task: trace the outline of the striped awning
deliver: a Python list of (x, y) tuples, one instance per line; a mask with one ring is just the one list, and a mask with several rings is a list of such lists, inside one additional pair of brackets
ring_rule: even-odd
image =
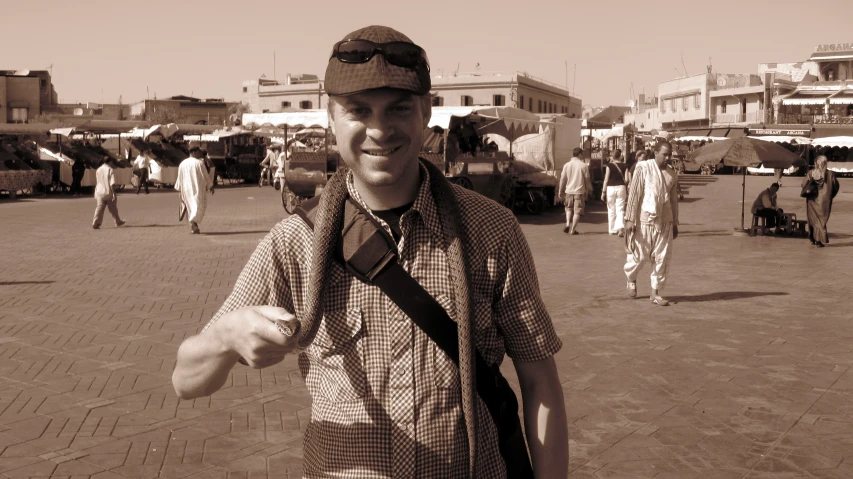
[(828, 98), (835, 92), (829, 91), (799, 91), (782, 99), (781, 102), (784, 105), (821, 105), (825, 104)]

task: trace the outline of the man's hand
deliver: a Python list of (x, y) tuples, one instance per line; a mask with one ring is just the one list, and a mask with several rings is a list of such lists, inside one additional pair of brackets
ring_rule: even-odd
[[(294, 350), (297, 345), (299, 324), (294, 315), (281, 308), (269, 306), (255, 306), (242, 308), (231, 312), (224, 316), (213, 325), (217, 327), (216, 335), (226, 348), (243, 358), (252, 368), (259, 369), (269, 367), (282, 361), (286, 355)], [(280, 331), (276, 323), (290, 330), (291, 335), (287, 336)]]
[(673, 240), (677, 238), (679, 233), (677, 225), (673, 225), (672, 230), (672, 238)]
[(634, 229), (634, 222), (629, 220), (625, 220), (624, 223), (624, 227), (625, 231), (633, 231)]
[(601, 201), (604, 202), (606, 201), (606, 194), (603, 192), (602, 191), (601, 197)]
[(215, 188), (210, 188), (210, 192), (212, 196), (215, 192)]

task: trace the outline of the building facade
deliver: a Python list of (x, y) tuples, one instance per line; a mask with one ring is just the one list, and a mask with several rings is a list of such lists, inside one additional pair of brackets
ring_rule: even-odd
[(705, 73), (696, 75), (683, 77), (659, 83), (658, 87), (659, 109), (659, 118), (661, 126), (664, 130), (673, 130), (683, 128), (710, 126), (709, 107), (709, 93), (711, 89), (711, 74)]
[(562, 114), (580, 119), (582, 112), (582, 103), (580, 99), (572, 96), (565, 88), (558, 85), (521, 72), (475, 72), (447, 75), (437, 75), (432, 77), (433, 106), (511, 106), (539, 114)]
[[(518, 72), (475, 73), (456, 73), (450, 76), (436, 75), (432, 79), (433, 106), (512, 106), (536, 113), (551, 113), (573, 115), (579, 118), (581, 114), (581, 100), (571, 96), (567, 90), (555, 84)], [(254, 113), (269, 113), (296, 110), (323, 109), (328, 106), (328, 99), (320, 79), (315, 75), (287, 75), (283, 83), (265, 78), (244, 81), (242, 87), (242, 101)]]
[(765, 86), (760, 76), (756, 74), (713, 74), (714, 84), (709, 92), (710, 108), (710, 121), (712, 126), (745, 126), (751, 123), (760, 123), (765, 121), (765, 107), (766, 95)]
[(297, 110), (324, 109), (328, 104), (328, 98), (320, 80), (317, 75), (304, 74), (296, 75), (288, 74), (283, 82), (263, 78), (244, 81), (242, 87), (242, 102), (247, 105), (251, 113), (270, 113)]
[(820, 124), (833, 125), (853, 125), (853, 43), (818, 45), (808, 61), (801, 63), (800, 71), (805, 71), (799, 78), (787, 77), (774, 71), (777, 78), (774, 82), (773, 116), (776, 123), (808, 125)]
[(188, 124), (217, 125), (225, 125), (228, 121), (233, 109), (239, 104), (235, 102), (226, 102), (222, 99), (208, 99), (204, 100), (185, 96), (177, 96), (165, 99), (146, 100), (130, 105), (130, 115), (131, 119), (143, 120), (161, 124), (175, 123)]
[(624, 119), (625, 124), (630, 124), (637, 128), (638, 131), (647, 132), (654, 130), (662, 130), (659, 107), (659, 99), (655, 96), (648, 97), (644, 94), (638, 94), (638, 100), (631, 100), (632, 107), (631, 111), (625, 114)]
[(44, 112), (49, 111), (58, 103), (58, 97), (52, 83), (50, 73), (46, 71), (0, 71), (0, 123), (28, 123)]

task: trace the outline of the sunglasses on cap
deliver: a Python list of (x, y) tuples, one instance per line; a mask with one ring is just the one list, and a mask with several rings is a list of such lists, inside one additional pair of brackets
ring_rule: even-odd
[(334, 45), (332, 54), (330, 58), (335, 58), (344, 63), (354, 64), (367, 63), (377, 53), (382, 54), (389, 63), (396, 66), (412, 69), (422, 66), (429, 72), (429, 63), (425, 51), (420, 47), (412, 43), (399, 41), (384, 43), (377, 43), (367, 40), (353, 39), (340, 41)]

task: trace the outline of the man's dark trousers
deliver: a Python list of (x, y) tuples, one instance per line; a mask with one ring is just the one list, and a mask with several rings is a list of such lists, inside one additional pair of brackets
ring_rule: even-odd
[(136, 193), (139, 194), (140, 190), (144, 185), (145, 193), (147, 194), (149, 193), (148, 182), (149, 176), (149, 172), (146, 168), (140, 171), (139, 180)]
[(777, 219), (779, 215), (776, 209), (772, 208), (761, 208), (756, 211), (755, 216), (762, 217), (766, 218), (766, 227), (771, 228), (776, 227)]

